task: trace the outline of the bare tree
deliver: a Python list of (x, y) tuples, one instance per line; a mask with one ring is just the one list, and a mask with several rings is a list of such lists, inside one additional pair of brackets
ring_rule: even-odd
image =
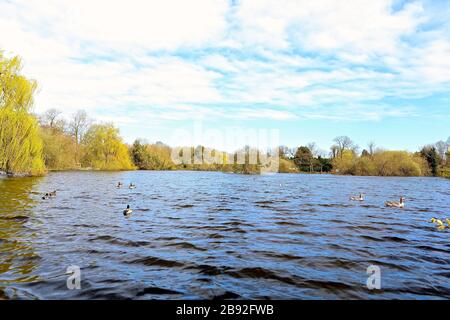
[(318, 157), (317, 156), (318, 149), (315, 142), (311, 142), (307, 144), (307, 146), (311, 152), (314, 157)]
[(310, 159), (310, 172), (313, 172), (314, 170), (314, 164), (316, 161), (315, 157), (316, 158), (317, 158), (319, 154), (319, 150), (315, 142), (310, 142), (312, 143), (308, 143), (307, 146), (310, 151), (312, 156)]
[(342, 157), (343, 151), (346, 150), (355, 150), (355, 152), (358, 148), (351, 139), (347, 136), (338, 136), (340, 137), (336, 137), (333, 141), (337, 144), (338, 151), (338, 155)]
[(58, 110), (54, 108), (51, 108), (46, 111), (42, 117), (41, 122), (42, 120), (43, 124), (53, 129), (56, 127), (57, 122), (57, 118), (62, 114), (61, 111)]
[(446, 154), (448, 150), (448, 147), (446, 142), (442, 141), (438, 141), (435, 145), (436, 151), (438, 152), (441, 162), (444, 163), (446, 158)]
[(282, 146), (281, 144), (278, 148), (278, 151), (280, 158), (288, 158), (289, 148), (286, 146)]
[(376, 146), (375, 142), (371, 141), (368, 144), (369, 153), (372, 157), (375, 151), (375, 146)]
[(70, 132), (75, 139), (78, 145), (81, 141), (83, 136), (89, 126), (90, 122), (89, 118), (84, 110), (80, 110), (73, 114), (72, 119), (69, 124), (69, 128)]
[(317, 148), (316, 153), (316, 157), (326, 158), (327, 156), (327, 151), (323, 149), (319, 148)]
[(336, 158), (338, 155), (338, 149), (339, 149), (337, 145), (332, 145), (330, 148), (330, 155), (332, 159)]

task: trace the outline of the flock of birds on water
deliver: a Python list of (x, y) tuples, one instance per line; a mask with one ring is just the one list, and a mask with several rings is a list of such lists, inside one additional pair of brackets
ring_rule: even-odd
[[(435, 224), (438, 230), (445, 230), (445, 228), (450, 228), (450, 219), (446, 218), (445, 223), (440, 219), (434, 217), (429, 221), (434, 224)], [(400, 200), (399, 202), (393, 201), (386, 201), (385, 204), (386, 207), (391, 207), (404, 208), (405, 206), (404, 198), (400, 196)], [(364, 201), (364, 194), (359, 194), (359, 196), (350, 196), (350, 200), (353, 201)], [(447, 226), (444, 224), (447, 223)]]
[[(445, 230), (446, 228), (450, 228), (450, 219), (446, 218), (444, 224), (443, 220), (434, 217), (429, 221), (436, 226), (438, 230)], [(403, 208), (405, 207), (404, 197), (400, 197), (400, 201), (386, 201), (385, 204), (386, 207)], [(364, 197), (365, 194), (362, 193), (356, 196), (350, 196), (349, 199), (351, 201), (358, 201), (362, 202), (365, 200)], [(51, 192), (45, 193), (42, 199), (45, 200), (56, 197), (57, 190)], [(130, 207), (130, 205), (127, 205), (126, 209), (122, 211), (124, 216), (129, 217), (133, 211)], [(117, 182), (116, 189), (121, 189), (125, 185), (121, 182)], [(128, 187), (130, 189), (135, 189), (137, 185), (130, 183)], [(445, 222), (447, 225), (446, 227)]]

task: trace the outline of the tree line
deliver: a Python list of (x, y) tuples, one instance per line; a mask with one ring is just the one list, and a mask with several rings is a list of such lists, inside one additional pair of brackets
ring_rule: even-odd
[(333, 140), (334, 144), (330, 148), (329, 152), (324, 151), (317, 148), (315, 143), (310, 143), (304, 146), (292, 149), (284, 146), (280, 148), (280, 157), (284, 158), (294, 163), (300, 172), (319, 173), (329, 172), (337, 174), (369, 176), (438, 176), (450, 178), (450, 136), (446, 142), (441, 141), (422, 147), (418, 152), (396, 151), (386, 150), (382, 148), (378, 148), (374, 142), (369, 142), (366, 148), (360, 151), (360, 147), (353, 142), (348, 136), (340, 136)]
[[(335, 138), (329, 152), (319, 149), (314, 142), (294, 149), (282, 145), (274, 150), (260, 150), (247, 146), (230, 153), (202, 146), (178, 148), (173, 148), (161, 142), (151, 143), (138, 139), (131, 145), (125, 144), (118, 129), (112, 123), (97, 123), (82, 110), (75, 112), (66, 120), (60, 111), (53, 108), (40, 115), (32, 114), (33, 98), (36, 88), (36, 82), (21, 75), (21, 61), (19, 57), (7, 58), (0, 51), (0, 171), (12, 174), (41, 175), (50, 170), (78, 170), (82, 169), (101, 170), (190, 170), (219, 171), (249, 174), (262, 172), (267, 163), (276, 160), (278, 172), (334, 173), (339, 174), (389, 176), (443, 176), (450, 177), (450, 158), (449, 153), (450, 139), (426, 146), (414, 153), (403, 151), (390, 151), (379, 148), (372, 142), (362, 151), (349, 137), (343, 136)], [(174, 154), (183, 160), (178, 162), (174, 161)]]

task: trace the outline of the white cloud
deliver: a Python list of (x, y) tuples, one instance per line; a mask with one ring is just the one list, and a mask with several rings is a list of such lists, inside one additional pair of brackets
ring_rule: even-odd
[[(388, 98), (419, 98), (450, 91), (450, 40), (446, 30), (450, 30), (443, 17), (423, 1), (412, 1), (400, 6), (393, 0), (349, 0), (344, 3), (333, 0), (302, 1), (296, 0), (243, 0), (234, 5), (225, 0), (163, 1), (50, 0), (45, 2), (34, 0), (13, 0), (0, 2), (0, 48), (23, 57), (25, 66), (24, 73), (39, 81), (39, 91), (36, 101), (37, 113), (54, 106), (71, 112), (81, 107), (105, 119), (125, 124), (138, 123), (144, 125), (152, 121), (179, 121), (199, 118), (232, 120), (245, 118), (284, 121), (301, 117), (338, 119), (344, 121), (354, 119), (378, 120), (384, 117), (404, 116), (412, 113), (379, 101)], [(441, 22), (421, 31), (421, 25), (432, 22), (437, 13)], [(337, 111), (338, 116), (329, 114), (330, 108)], [(107, 108), (111, 114), (101, 116)]]
[(340, 50), (363, 53), (395, 53), (398, 38), (414, 32), (419, 23), (424, 21), (422, 6), (418, 3), (410, 3), (396, 13), (391, 10), (394, 0), (381, 0), (371, 1), (351, 0), (343, 2), (338, 2), (334, 0), (323, 0), (309, 1), (285, 0), (275, 1), (267, 0), (244, 0), (238, 11), (238, 17), (243, 25), (241, 37), (247, 42), (256, 45), (280, 48), (286, 48), (293, 44), (309, 50)]
[(50, 0), (43, 3), (39, 0), (15, 0), (2, 5), (1, 10), (16, 21), (26, 22), (26, 29), (34, 28), (43, 35), (56, 39), (87, 42), (96, 45), (118, 48), (124, 50), (133, 50), (133, 46), (149, 49), (173, 49), (182, 46), (202, 46), (205, 42), (217, 40), (225, 30), (226, 25), (225, 16), (228, 8), (226, 0), (206, 0), (186, 1), (168, 0), (164, 1), (150, 0), (134, 0), (120, 1), (98, 0), (82, 0), (72, 1)]

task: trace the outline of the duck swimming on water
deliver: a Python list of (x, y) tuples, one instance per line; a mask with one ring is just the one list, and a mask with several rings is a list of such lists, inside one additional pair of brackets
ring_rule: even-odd
[(388, 207), (394, 207), (403, 208), (405, 206), (404, 202), (404, 198), (402, 197), (400, 197), (400, 201), (399, 202), (393, 201), (389, 201), (385, 202), (385, 206)]
[(121, 188), (123, 186), (122, 182), (118, 182), (116, 186), (117, 189)]
[(136, 187), (137, 186), (132, 183), (130, 183), (129, 188), (130, 189), (135, 189)]
[(360, 196), (350, 196), (350, 200), (353, 201), (364, 201), (364, 199), (363, 194), (358, 195)]
[(130, 209), (130, 205), (127, 205), (127, 207), (123, 212), (124, 216), (130, 215), (133, 211)]
[(46, 193), (45, 194), (42, 198), (44, 200), (46, 200), (53, 197), (56, 197), (56, 190), (54, 190), (54, 191)]

